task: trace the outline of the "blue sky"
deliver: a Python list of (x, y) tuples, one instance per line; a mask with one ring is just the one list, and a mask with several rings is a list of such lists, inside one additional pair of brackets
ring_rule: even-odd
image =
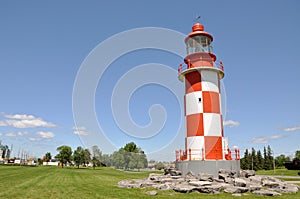
[[(13, 1), (0, 3), (0, 65), (1, 69), (0, 78), (0, 138), (3, 144), (13, 145), (13, 155), (17, 156), (19, 151), (25, 151), (33, 156), (40, 157), (49, 151), (55, 156), (57, 145), (70, 145), (73, 149), (80, 145), (89, 146), (96, 143), (102, 151), (110, 153), (114, 147), (118, 148), (131, 141), (135, 142), (147, 152), (150, 158), (161, 160), (174, 160), (174, 149), (184, 148), (184, 127), (182, 121), (181, 101), (184, 94), (183, 85), (177, 80), (176, 71), (183, 58), (172, 52), (156, 48), (146, 48), (131, 51), (119, 56), (110, 63), (95, 86), (94, 93), (78, 93), (82, 96), (93, 94), (94, 118), (85, 117), (83, 108), (78, 122), (74, 113), (74, 93), (81, 69), (93, 54), (99, 59), (99, 70), (103, 67), (100, 63), (119, 49), (125, 49), (124, 42), (120, 40), (120, 45), (109, 45), (112, 37), (118, 39), (122, 32), (129, 33), (138, 40), (147, 41), (153, 38), (146, 27), (151, 27), (163, 32), (162, 28), (172, 31), (180, 37), (189, 33), (196, 17), (201, 14), (205, 30), (214, 36), (213, 49), (218, 58), (223, 61), (225, 69), (224, 87), (226, 91), (226, 101), (225, 134), (229, 139), (229, 146), (238, 146), (242, 150), (253, 147), (260, 149), (269, 144), (276, 154), (293, 155), (295, 151), (300, 149), (299, 80), (300, 69), (298, 61), (300, 41), (299, 12), (300, 2), (291, 1), (186, 1), (182, 2), (166, 1), (130, 1), (126, 2), (109, 1), (104, 3), (99, 1), (53, 1), (49, 2), (31, 1)], [(137, 87), (128, 99), (123, 99), (120, 92), (114, 94), (115, 85), (128, 87), (140, 81), (151, 81), (153, 78), (153, 83)], [(178, 42), (177, 52), (185, 51), (183, 41), (172, 38), (174, 46)], [(127, 122), (120, 127), (126, 116), (125, 112), (130, 114), (133, 126)], [(169, 38), (157, 36), (157, 46)], [(96, 54), (103, 47), (107, 40), (106, 53)], [(97, 121), (102, 128), (93, 126), (89, 121)], [(146, 30), (144, 34), (135, 34), (135, 29)], [(83, 82), (88, 84), (91, 80), (88, 75)], [(127, 112), (121, 111), (127, 103)], [(115, 121), (112, 108), (117, 112)], [(139, 67), (151, 71), (139, 71)], [(132, 73), (132, 78), (124, 78)], [(105, 137), (98, 138), (101, 133)], [(165, 87), (160, 81), (165, 81)]]

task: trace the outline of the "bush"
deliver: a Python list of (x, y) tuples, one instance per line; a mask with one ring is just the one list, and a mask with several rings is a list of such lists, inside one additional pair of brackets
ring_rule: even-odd
[(160, 162), (156, 164), (155, 167), (156, 170), (161, 170), (165, 168), (165, 165), (162, 163)]

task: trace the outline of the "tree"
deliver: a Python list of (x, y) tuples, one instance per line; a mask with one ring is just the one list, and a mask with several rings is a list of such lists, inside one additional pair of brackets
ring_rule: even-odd
[(300, 150), (297, 150), (295, 153), (295, 158), (292, 160), (296, 160), (300, 161)]
[(74, 152), (73, 159), (75, 163), (75, 164), (79, 169), (79, 166), (83, 163), (84, 149), (80, 146), (78, 146), (76, 150)]
[(99, 146), (93, 146), (92, 149), (92, 161), (91, 159), (93, 166), (94, 170), (96, 166), (101, 166), (102, 162), (101, 164), (102, 154), (102, 153), (98, 147)]
[(248, 151), (248, 149), (246, 149), (244, 155), (243, 159), (242, 157), (241, 160), (241, 168), (247, 170), (251, 168), (251, 157)]
[(112, 155), (107, 154), (103, 154), (102, 157), (102, 162), (101, 163), (105, 166), (111, 166), (112, 165), (111, 156)]
[(89, 163), (91, 160), (91, 154), (89, 150), (88, 149), (84, 149), (83, 154), (83, 163), (85, 167), (88, 163), (89, 165)]
[(257, 159), (256, 152), (254, 148), (252, 146), (251, 157), (251, 169), (254, 170), (258, 170), (257, 167), (258, 169), (257, 161), (258, 163)]
[(127, 143), (124, 148), (124, 150), (128, 152), (132, 152), (137, 153), (138, 151), (138, 149), (135, 143), (133, 142), (129, 142), (131, 143)]
[(289, 162), (290, 160), (290, 158), (285, 156), (285, 155), (282, 154), (278, 156), (275, 158), (275, 161), (276, 167), (283, 167), (285, 162)]
[(72, 157), (72, 151), (71, 147), (64, 145), (63, 146), (59, 146), (57, 149), (58, 153), (59, 152), (55, 157), (57, 159), (61, 162), (62, 168), (68, 163), (71, 163)]
[(45, 160), (47, 163), (51, 161), (52, 157), (50, 152), (47, 152), (45, 155)]
[(111, 157), (111, 164), (117, 168), (122, 168), (126, 170), (128, 169), (132, 169), (136, 168), (139, 169), (147, 167), (148, 163), (147, 158), (144, 152), (133, 142), (126, 144), (125, 147), (120, 148), (119, 150), (113, 153)]
[(165, 168), (165, 165), (161, 162), (158, 163), (154, 165), (156, 166), (154, 166), (156, 170), (161, 170)]
[(264, 158), (263, 160), (262, 154), (260, 150), (258, 150), (257, 153), (256, 157), (257, 155), (257, 170), (262, 170), (263, 168), (264, 162)]

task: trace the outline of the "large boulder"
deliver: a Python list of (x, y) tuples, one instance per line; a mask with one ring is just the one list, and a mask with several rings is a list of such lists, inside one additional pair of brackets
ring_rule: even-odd
[(190, 181), (189, 184), (193, 186), (198, 186), (196, 187), (211, 185), (212, 183), (213, 182), (205, 181)]
[(215, 194), (221, 193), (219, 192), (222, 191), (224, 187), (220, 185), (206, 185), (208, 186), (204, 186), (196, 188), (196, 190), (202, 193), (206, 193)]
[(262, 185), (265, 187), (272, 188), (276, 188), (280, 186), (280, 182), (276, 182), (269, 180), (265, 179), (267, 180), (263, 180)]
[(234, 181), (234, 186), (241, 187), (246, 187), (247, 183), (244, 179), (239, 178), (235, 178)]
[(180, 184), (176, 184), (173, 189), (174, 191), (184, 193), (188, 193), (193, 192), (196, 188), (197, 187), (184, 183)]
[(282, 194), (279, 193), (274, 191), (268, 190), (259, 190), (251, 192), (256, 195), (265, 196), (277, 196)]
[(252, 182), (254, 184), (261, 184), (262, 182), (262, 176), (250, 176), (249, 178), (250, 182)]
[(280, 193), (297, 193), (299, 191), (299, 187), (297, 185), (285, 183), (286, 184), (279, 185), (281, 186), (273, 189), (271, 190), (273, 190)]
[(262, 186), (259, 184), (250, 184), (248, 187), (250, 192), (257, 191), (257, 190), (261, 190)]
[(147, 191), (146, 193), (147, 195), (151, 195), (152, 196), (157, 195), (157, 191), (153, 190), (151, 191)]
[(214, 178), (213, 175), (209, 174), (201, 173), (198, 174), (198, 179), (201, 181), (208, 181), (212, 182)]
[(249, 189), (245, 187), (240, 187), (230, 186), (232, 187), (228, 187), (224, 189), (224, 192), (227, 193), (244, 193), (248, 191)]
[(141, 183), (138, 183), (134, 180), (129, 179), (127, 180), (123, 180), (118, 183), (118, 187), (123, 188), (139, 188), (141, 187)]
[(255, 176), (255, 171), (253, 170), (240, 170), (240, 177), (244, 177), (247, 178), (253, 176)]

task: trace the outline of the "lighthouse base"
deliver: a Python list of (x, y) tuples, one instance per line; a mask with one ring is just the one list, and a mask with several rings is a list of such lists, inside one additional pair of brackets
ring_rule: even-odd
[(239, 175), (240, 167), (240, 160), (192, 160), (190, 161), (178, 161), (175, 163), (176, 169), (181, 171), (183, 176), (184, 176), (189, 172), (190, 172), (195, 175), (197, 175), (200, 173), (204, 173), (213, 175), (214, 177), (218, 177), (219, 171), (220, 169), (229, 170), (234, 172), (238, 175)]

